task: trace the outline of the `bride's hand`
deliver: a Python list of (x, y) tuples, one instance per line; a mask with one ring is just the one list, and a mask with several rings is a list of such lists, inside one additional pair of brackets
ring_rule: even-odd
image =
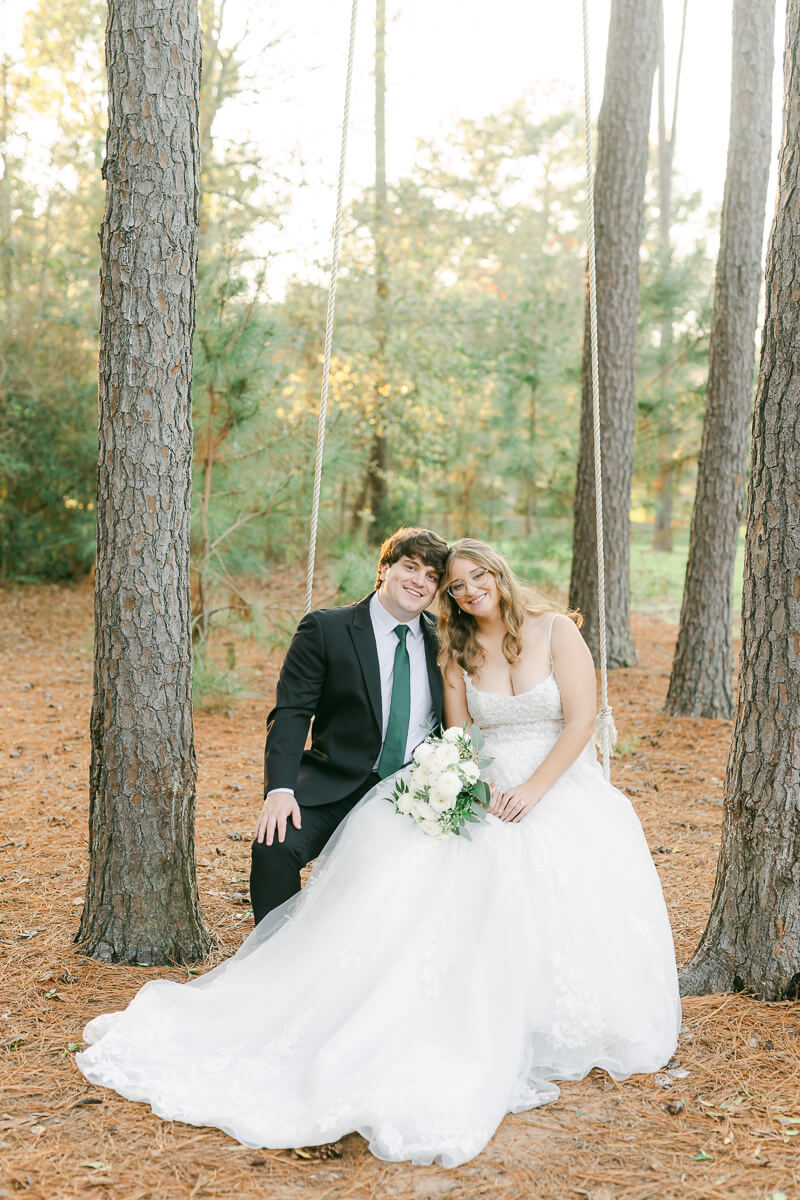
[(520, 822), (538, 803), (541, 797), (533, 791), (528, 783), (525, 783), (501, 792), (496, 786), (492, 786), (492, 802), (488, 810), (502, 820), (508, 822)]
[(502, 807), (504, 794), (497, 784), (489, 783), (490, 793), (490, 803), (487, 809), (488, 813), (498, 816)]

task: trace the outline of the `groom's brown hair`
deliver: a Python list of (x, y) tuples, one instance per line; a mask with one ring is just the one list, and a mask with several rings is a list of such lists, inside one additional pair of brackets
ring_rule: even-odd
[(420, 559), (426, 566), (430, 566), (441, 576), (444, 570), (448, 550), (447, 543), (433, 531), (419, 527), (402, 527), (387, 538), (382, 544), (377, 571), (376, 589), (380, 587), (381, 583), (380, 573), (383, 566), (390, 566), (402, 557), (406, 556)]

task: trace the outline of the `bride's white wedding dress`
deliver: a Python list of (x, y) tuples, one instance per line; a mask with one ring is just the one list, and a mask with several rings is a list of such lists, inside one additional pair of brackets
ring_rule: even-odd
[[(555, 1080), (578, 1079), (598, 1065), (618, 1079), (659, 1069), (674, 1051), (680, 1023), (680, 1006), (671, 932), (659, 882), (638, 820), (628, 800), (605, 780), (589, 745), (522, 823), (504, 823), (491, 815), (466, 837), (430, 838), (385, 800), (392, 781), (386, 781), (361, 801), (328, 844), (303, 891), (261, 923), (231, 960), (186, 985), (156, 980), (145, 985), (125, 1011), (91, 1020), (77, 1064), (87, 1079), (149, 1104), (161, 1117), (220, 1128), (248, 1146), (279, 1148), (331, 1142), (349, 1131), (359, 1131), (379, 1158), (456, 1166), (482, 1150), (506, 1113), (543, 1105), (559, 1096)], [(528, 778), (550, 749), (564, 725), (559, 690), (553, 674), (522, 695), (502, 696), (480, 692), (467, 680), (467, 701), (494, 760), (484, 775), (506, 788)]]

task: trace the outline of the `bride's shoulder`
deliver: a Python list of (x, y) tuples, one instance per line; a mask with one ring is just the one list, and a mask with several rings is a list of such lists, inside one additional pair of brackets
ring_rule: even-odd
[(537, 611), (527, 611), (521, 632), (524, 642), (548, 637), (556, 619), (561, 615), (552, 610), (541, 610)]
[(552, 654), (562, 649), (569, 649), (583, 643), (583, 638), (574, 620), (568, 614), (547, 609), (528, 613), (522, 632), (523, 642), (545, 639)]

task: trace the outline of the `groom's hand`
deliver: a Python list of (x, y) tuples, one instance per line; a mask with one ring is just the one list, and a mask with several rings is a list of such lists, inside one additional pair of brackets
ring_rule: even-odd
[(301, 817), (299, 805), (291, 791), (274, 791), (266, 798), (255, 831), (256, 842), (266, 842), (267, 846), (272, 846), (276, 830), (280, 844), (285, 841), (287, 822), (290, 817), (296, 829), (301, 829)]

